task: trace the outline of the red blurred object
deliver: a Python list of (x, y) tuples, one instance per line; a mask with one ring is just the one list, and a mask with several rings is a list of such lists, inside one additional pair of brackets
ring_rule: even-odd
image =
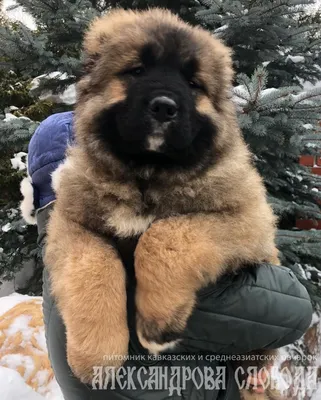
[(312, 173), (317, 175), (321, 175), (321, 166), (319, 167), (313, 167), (311, 170)]
[(296, 227), (301, 230), (307, 230), (314, 229), (321, 230), (321, 220), (314, 220), (298, 219), (296, 222)]
[(301, 165), (309, 167), (313, 167), (315, 164), (315, 157), (311, 155), (301, 155), (299, 159), (300, 166)]

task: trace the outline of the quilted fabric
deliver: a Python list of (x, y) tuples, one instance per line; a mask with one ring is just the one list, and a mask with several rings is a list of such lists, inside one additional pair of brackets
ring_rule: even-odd
[(41, 123), (33, 135), (29, 144), (28, 155), (28, 172), (31, 178), (34, 191), (34, 205), (35, 209), (42, 208), (55, 199), (55, 194), (51, 184), (51, 175), (62, 161), (64, 160), (67, 147), (73, 143), (74, 139), (72, 126), (73, 118), (73, 112), (64, 112), (51, 115)]

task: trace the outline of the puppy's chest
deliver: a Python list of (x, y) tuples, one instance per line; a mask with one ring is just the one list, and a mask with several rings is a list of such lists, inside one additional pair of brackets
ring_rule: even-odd
[(151, 224), (157, 220), (167, 218), (173, 216), (183, 215), (191, 211), (189, 204), (189, 196), (183, 191), (163, 193), (151, 190), (142, 186), (139, 191), (139, 196), (131, 201), (120, 201), (110, 212), (107, 218), (107, 223), (117, 237), (122, 238), (136, 237), (142, 234), (149, 228)]
[(155, 220), (156, 216), (152, 214), (141, 214), (137, 213), (129, 207), (124, 205), (120, 205), (110, 212), (107, 218), (107, 223), (108, 227), (112, 229), (114, 234), (118, 237), (123, 238), (131, 237), (135, 236), (140, 235), (145, 232), (148, 228)]
[(120, 238), (127, 238), (139, 236), (145, 232), (156, 219), (164, 218), (164, 212), (162, 212), (158, 206), (144, 196), (140, 199), (135, 201), (121, 201), (108, 213), (107, 220), (107, 224), (113, 231), (114, 235)]

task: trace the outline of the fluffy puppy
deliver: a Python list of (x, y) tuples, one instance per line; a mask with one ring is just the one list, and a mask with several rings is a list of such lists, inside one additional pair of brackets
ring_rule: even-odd
[[(85, 383), (91, 380), (93, 366), (101, 365), (120, 366), (120, 355), (126, 355), (129, 337), (126, 310), (126, 273), (118, 245), (120, 240), (134, 239), (136, 287), (137, 330), (141, 345), (153, 352), (163, 351), (178, 341), (195, 304), (197, 291), (223, 274), (246, 265), (264, 262), (278, 263), (277, 252), (274, 242), (276, 220), (267, 201), (263, 182), (251, 162), (251, 156), (242, 138), (230, 96), (233, 74), (230, 50), (205, 30), (187, 25), (168, 11), (155, 9), (142, 12), (116, 10), (93, 22), (84, 40), (85, 72), (77, 87), (78, 96), (75, 117), (76, 146), (70, 149), (66, 162), (60, 170), (59, 183), (56, 175), (57, 199), (48, 228), (48, 239), (45, 261), (50, 271), (54, 295), (66, 326), (68, 362), (76, 375)], [(242, 396), (253, 398), (249, 391)]]

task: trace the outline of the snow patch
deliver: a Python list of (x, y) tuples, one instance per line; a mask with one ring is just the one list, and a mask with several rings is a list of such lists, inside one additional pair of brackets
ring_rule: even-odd
[(3, 228), (1, 228), (4, 233), (5, 231), (5, 233), (10, 231), (12, 228), (11, 223), (9, 222), (5, 225), (1, 227)]
[(5, 119), (4, 117), (3, 122), (8, 122), (19, 118), (17, 117), (13, 114), (9, 112), (8, 112), (6, 113), (5, 114)]
[(301, 63), (305, 61), (305, 57), (303, 56), (294, 56), (288, 55), (285, 60), (287, 62), (289, 60), (290, 60), (294, 63)]
[[(42, 100), (49, 100), (55, 103), (63, 103), (69, 105), (75, 104), (76, 100), (76, 84), (71, 84), (61, 93), (55, 94), (50, 90), (45, 90), (40, 94), (39, 99)], [(57, 71), (41, 75), (36, 77), (31, 81), (30, 90), (31, 93), (37, 89), (38, 89), (40, 85), (42, 80), (49, 79), (54, 79), (63, 81), (71, 77), (66, 73), (64, 73)]]
[[(0, 319), (4, 328), (0, 333), (1, 341), (1, 349), (5, 354), (0, 359), (0, 400), (63, 400), (63, 396), (51, 370), (47, 352), (42, 313), (42, 297), (37, 296), (33, 297), (14, 293), (12, 295), (0, 298)], [(31, 383), (34, 389), (26, 383), (32, 376)]]
[(217, 33), (225, 31), (227, 28), (228, 30), (228, 25), (226, 24), (222, 26), (216, 29), (215, 29), (214, 33)]
[(27, 153), (23, 152), (19, 152), (19, 153), (14, 154), (14, 158), (10, 159), (11, 163), (13, 169), (19, 170), (21, 171), (26, 169), (26, 161), (23, 161), (22, 159), (27, 157)]
[(266, 96), (279, 90), (275, 88), (268, 88), (261, 91), (261, 97)]
[(315, 148), (319, 149), (320, 146), (316, 143), (308, 142), (310, 143), (305, 144), (305, 147), (311, 148)]
[(35, 333), (34, 336), (37, 342), (41, 349), (43, 349), (43, 351), (47, 351), (46, 340), (45, 342), (45, 337), (40, 330), (39, 332)]
[(31, 121), (31, 119), (29, 118), (24, 116), (18, 117), (13, 114), (9, 112), (5, 112), (5, 119), (4, 117), (3, 122), (9, 122), (15, 120), (20, 120)]
[(249, 97), (249, 93), (245, 86), (243, 85), (237, 85), (239, 86), (235, 86), (233, 89), (234, 92), (241, 95), (245, 97)]
[[(72, 105), (76, 103), (76, 84), (71, 84), (61, 93), (55, 94), (50, 90), (46, 90), (41, 93), (39, 97), (40, 100), (49, 100), (55, 103), (62, 104)], [(35, 90), (40, 86), (42, 80), (47, 79), (55, 79), (63, 81), (69, 78), (68, 73), (62, 73), (57, 71), (50, 73), (41, 75), (33, 79), (31, 82), (30, 92), (32, 93)]]
[(321, 398), (321, 382), (319, 382), (318, 387), (318, 388), (314, 393), (311, 398), (311, 400), (320, 400)]
[(315, 84), (307, 81), (300, 80), (300, 82), (303, 86), (304, 90), (312, 90), (318, 88), (320, 88), (321, 86), (321, 81), (316, 82)]
[(28, 28), (31, 30), (36, 30), (36, 25), (35, 20), (32, 16), (32, 15), (24, 11), (23, 7), (22, 6), (18, 6), (13, 9), (7, 9), (10, 7), (17, 5), (17, 2), (13, 0), (3, 0), (2, 10), (4, 13), (10, 20), (22, 22)]
[(63, 73), (58, 71), (55, 71), (47, 74), (43, 74), (36, 77), (31, 81), (30, 86), (30, 90), (31, 92), (39, 87), (42, 80), (45, 79), (53, 79), (64, 80), (68, 79), (68, 75), (67, 73)]
[(312, 326), (319, 322), (320, 320), (320, 316), (315, 312), (314, 312), (312, 317), (311, 326)]
[(59, 97), (60, 102), (65, 104), (68, 105), (72, 105), (76, 103), (76, 86), (75, 84), (71, 84), (61, 95), (58, 95)]
[(296, 264), (302, 277), (305, 279), (307, 279), (306, 272), (303, 268), (301, 264)]
[(24, 339), (29, 340), (30, 340), (30, 332), (27, 331), (28, 326), (31, 319), (31, 317), (27, 315), (19, 315), (13, 322), (7, 330), (5, 330), (5, 334), (9, 336), (11, 336), (22, 330), (23, 335)]
[(311, 124), (304, 124), (303, 127), (308, 130), (316, 128)]
[(12, 369), (6, 368), (0, 365), (0, 374), (1, 400), (44, 400), (44, 397), (37, 393), (29, 386), (25, 382), (18, 372)]
[(238, 85), (233, 88), (232, 97), (232, 99), (236, 106), (245, 107), (249, 100), (250, 100), (250, 96), (248, 91), (244, 85)]

